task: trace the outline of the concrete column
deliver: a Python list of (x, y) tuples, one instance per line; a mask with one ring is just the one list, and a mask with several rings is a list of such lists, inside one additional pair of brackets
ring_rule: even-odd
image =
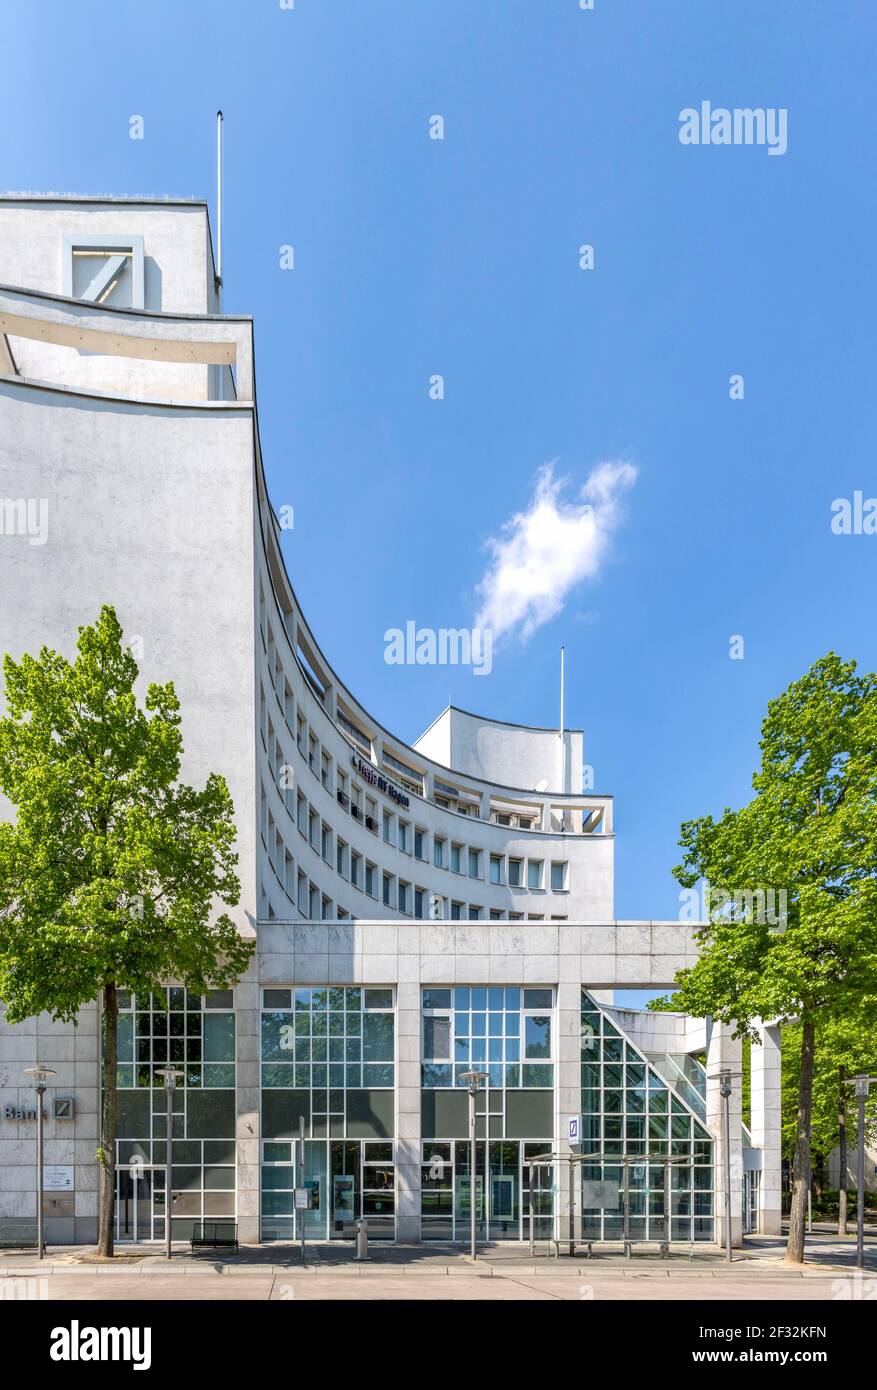
[[(421, 1236), (420, 1212), (421, 1208), (421, 1053), (420, 988), (418, 980), (400, 981), (397, 987), (397, 1117), (396, 1162), (397, 1238), (399, 1243), (419, 1243)], [(411, 955), (406, 958), (415, 964), (418, 957)]]
[(237, 1068), (236, 1112), (237, 1216), (240, 1241), (256, 1244), (260, 1238), (260, 1103), (259, 1084), (260, 1002), (256, 958), (235, 988)]
[(725, 1157), (723, 1140), (722, 1105), (718, 1075), (721, 1068), (728, 1068), (733, 1074), (730, 1106), (731, 1239), (733, 1247), (742, 1245), (742, 1200), (743, 1178), (742, 1143), (742, 1050), (741, 1041), (733, 1039), (731, 1026), (707, 1020), (707, 1077), (706, 1114), (707, 1126), (715, 1140), (714, 1194), (716, 1239), (719, 1244), (725, 1243)]
[[(556, 1109), (554, 1150), (562, 1155), (570, 1154), (568, 1134), (569, 1120), (581, 1112), (581, 985), (578, 980), (560, 981), (557, 987), (557, 1057), (555, 1087)], [(569, 1164), (562, 1161), (556, 1168), (555, 1181), (557, 1191), (556, 1210), (556, 1235), (561, 1242), (567, 1242), (569, 1233)], [(574, 1182), (578, 1182), (580, 1175), (578, 1165), (573, 1168)], [(579, 1203), (574, 1199), (574, 1210), (578, 1210)]]
[(780, 1027), (761, 1023), (759, 1027), (760, 1045), (754, 1042), (751, 1049), (751, 1129), (753, 1145), (761, 1150), (762, 1164), (759, 1191), (759, 1234), (781, 1235), (782, 1225), (781, 1088), (781, 1032)]

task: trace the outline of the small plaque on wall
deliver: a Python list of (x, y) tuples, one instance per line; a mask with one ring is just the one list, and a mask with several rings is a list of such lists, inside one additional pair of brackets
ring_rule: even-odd
[(46, 1165), (43, 1174), (43, 1192), (51, 1192), (72, 1191), (74, 1184), (74, 1165)]

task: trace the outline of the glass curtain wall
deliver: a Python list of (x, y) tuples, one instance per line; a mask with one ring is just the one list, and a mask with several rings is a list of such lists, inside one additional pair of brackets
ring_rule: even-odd
[[(261, 1029), (261, 1066), (263, 1129), (262, 1164), (262, 1238), (266, 1240), (299, 1239), (303, 1223), (306, 1236), (312, 1239), (353, 1238), (357, 1218), (368, 1217), (370, 1238), (393, 1239), (395, 1235), (394, 1111), (395, 1107), (395, 1018), (392, 988), (339, 986), (263, 989)], [(305, 1127), (305, 1186), (310, 1192), (308, 1209), (295, 1210), (295, 1190), (300, 1184), (299, 1132), (301, 1119)]]
[[(683, 1098), (673, 1090), (586, 991), (582, 991), (581, 1016), (582, 1153), (599, 1156), (599, 1161), (581, 1163), (583, 1240), (633, 1240), (712, 1241), (714, 1237), (714, 1142)], [(593, 1182), (606, 1182), (618, 1187), (618, 1207), (588, 1206)], [(670, 1211), (666, 1210), (665, 1187), (669, 1187)], [(625, 1164), (611, 1161), (616, 1157), (636, 1160)]]
[[(422, 1086), (424, 1105), (421, 1187), (422, 1239), (464, 1242), (470, 1239), (473, 1186), (478, 1239), (519, 1240), (529, 1237), (529, 1158), (551, 1152), (553, 1131), (554, 1035), (554, 993), (549, 987), (436, 986), (422, 990), (423, 1039)], [(551, 1170), (535, 1169), (534, 1230), (541, 1238), (550, 1235), (552, 1214)], [(468, 1084), (464, 1077), (469, 1070), (484, 1073), (489, 1082), (476, 1101), (476, 1156), (474, 1176), (470, 1171), (471, 1148), (468, 1136)]]
[(171, 1064), (185, 1073), (177, 1083), (173, 1101), (172, 1232), (174, 1239), (189, 1239), (196, 1219), (236, 1216), (235, 1121), (235, 1020), (232, 991), (217, 991), (201, 997), (176, 986), (150, 995), (119, 995), (118, 1051), (117, 1238), (122, 1241), (160, 1240), (165, 1238), (166, 1095), (159, 1068)]

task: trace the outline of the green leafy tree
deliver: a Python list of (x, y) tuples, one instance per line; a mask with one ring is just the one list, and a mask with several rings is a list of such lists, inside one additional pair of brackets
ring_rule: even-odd
[(102, 999), (105, 1045), (98, 1253), (112, 1256), (115, 1179), (118, 991), (146, 993), (175, 980), (198, 992), (231, 985), (245, 969), (254, 947), (217, 906), (233, 906), (239, 900), (232, 801), (223, 777), (211, 775), (200, 792), (178, 781), (182, 748), (179, 705), (172, 683), (149, 686), (142, 709), (133, 690), (139, 670), (112, 607), (104, 607), (95, 626), (80, 628), (74, 662), (44, 647), (37, 658), (4, 659), (6, 713), (0, 721), (0, 788), (17, 810), (15, 821), (0, 824), (0, 995), (12, 1024), (46, 1010), (55, 1020), (74, 1021), (83, 1004)]
[[(769, 705), (762, 727), (760, 768), (753, 777), (754, 798), (738, 811), (726, 808), (719, 821), (708, 816), (682, 824), (683, 861), (673, 873), (686, 888), (708, 879), (715, 909), (700, 935), (701, 954), (695, 966), (677, 976), (676, 1007), (734, 1025), (738, 1035), (754, 1037), (756, 1019), (783, 1020), (801, 1024), (801, 1054), (796, 1105), (792, 1203), (786, 1259), (792, 1263), (803, 1260), (807, 1192), (810, 1180), (814, 1064), (817, 1033), (844, 1019), (864, 1029), (872, 1024), (877, 996), (877, 678), (830, 652)], [(764, 912), (759, 893), (785, 891), (788, 905), (784, 914)]]

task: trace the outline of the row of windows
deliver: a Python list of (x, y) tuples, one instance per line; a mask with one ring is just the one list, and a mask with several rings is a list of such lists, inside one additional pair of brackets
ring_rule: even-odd
[[(351, 885), (387, 907), (418, 918), (482, 919), (484, 906), (452, 899), (449, 913), (444, 898), (384, 870), (345, 842), (309, 803), (303, 792), (284, 788), (284, 802), (301, 835), (321, 858)], [(279, 885), (290, 902), (310, 921), (344, 919), (350, 915), (298, 869), (272, 813), (263, 787), (261, 799), (261, 833), (267, 856)], [(471, 878), (479, 877), (481, 852), (451, 843), (450, 860), (446, 863), (447, 841), (436, 835), (434, 839), (434, 863), (461, 874), (467, 862)], [(542, 883), (545, 865), (542, 860), (508, 858), (508, 880), (511, 887), (523, 886), (525, 871), (529, 887), (535, 891)], [(554, 892), (565, 891), (567, 866), (565, 861), (551, 862), (551, 885)], [(501, 885), (506, 882), (506, 860), (503, 856), (490, 855), (490, 882)], [(413, 835), (414, 857), (425, 863), (424, 842), (426, 832), (416, 828)], [(523, 920), (525, 914), (490, 910), (490, 920)], [(400, 847), (407, 848), (410, 826), (399, 821)], [(390, 842), (390, 817), (385, 814), (385, 839)], [(274, 915), (266, 894), (263, 906), (269, 919)], [(541, 914), (530, 914), (530, 920), (545, 920)]]
[[(270, 678), (284, 723), (307, 767), (331, 796), (334, 787), (337, 802), (355, 819), (388, 844), (424, 863), (429, 862), (429, 832), (387, 809), (380, 810), (377, 802), (354, 778), (336, 766), (295, 701), (269, 626), (261, 624)], [(267, 709), (264, 688), (260, 687), (260, 730), (269, 765), (289, 816), (327, 863), (331, 863), (333, 830), (309, 804), (306, 795), (295, 787), (295, 772), (284, 760), (283, 748)], [(311, 920), (348, 917), (344, 907), (332, 912), (332, 900), (301, 874), (291, 886), (294, 870), (282, 835), (263, 806), (262, 833), (270, 860), (286, 896)], [(568, 892), (568, 862), (490, 854), (488, 871), (490, 884), (541, 893), (549, 885), (552, 892)], [(484, 877), (484, 851), (435, 835), (432, 846), (432, 864), (478, 881)], [(425, 902), (418, 912), (410, 898), (411, 886), (401, 879), (396, 904), (392, 874), (380, 888), (383, 903), (406, 914), (444, 916), (445, 912), (429, 911)], [(422, 795), (422, 776), (386, 750), (382, 758), (388, 772), (415, 794)], [(337, 723), (351, 742), (371, 760), (373, 744), (339, 707)], [(466, 801), (452, 802), (463, 792), (437, 781), (435, 804), (467, 812)], [(493, 811), (490, 818), (500, 824), (532, 829), (536, 817)], [(323, 702), (325, 693), (300, 652), (299, 660), (310, 687)], [(344, 852), (338, 858), (337, 870), (376, 899), (379, 893), (360, 883), (343, 869)], [(450, 917), (480, 917), (482, 909), (470, 904), (468, 914), (460, 903), (458, 911), (451, 910)], [(268, 918), (274, 915), (266, 896), (264, 904)], [(491, 912), (493, 920), (504, 920), (504, 912)], [(480, 817), (480, 806), (467, 808)], [(523, 918), (523, 914), (509, 914), (512, 920)]]
[[(418, 918), (481, 919), (484, 907), (452, 899), (449, 913), (441, 895), (430, 896), (429, 891), (380, 868), (346, 843), (319, 814), (302, 791), (294, 788), (289, 769), (277, 768), (278, 784), (288, 816), (295, 821), (298, 831), (316, 853), (354, 887), (388, 907)], [(296, 866), (285, 837), (275, 821), (262, 788), (260, 814), (262, 840), (277, 881), (286, 896), (308, 920), (346, 919), (349, 911), (337, 905)], [(545, 881), (545, 860), (489, 855), (489, 877), (492, 885), (541, 891)], [(433, 836), (433, 864), (474, 880), (481, 880), (483, 851)], [(385, 842), (413, 855), (418, 862), (427, 863), (427, 832), (384, 810), (383, 835)], [(568, 862), (550, 861), (550, 884), (552, 892), (567, 892)], [(274, 916), (267, 893), (263, 895), (263, 915)], [(497, 908), (490, 912), (490, 920), (506, 920), (506, 912)], [(508, 920), (523, 920), (524, 914), (508, 912)], [(368, 797), (365, 803), (376, 813), (376, 804)], [(362, 816), (368, 827), (373, 821), (372, 814)], [(533, 914), (530, 920), (543, 920), (542, 914)]]

